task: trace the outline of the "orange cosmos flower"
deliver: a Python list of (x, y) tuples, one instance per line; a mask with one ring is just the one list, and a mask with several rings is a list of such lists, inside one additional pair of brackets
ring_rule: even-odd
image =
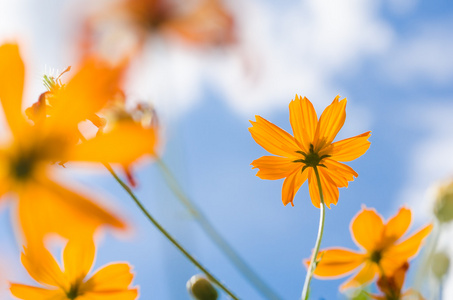
[(320, 197), (314, 167), (317, 167), (320, 176), (324, 197), (325, 204), (330, 208), (330, 204), (337, 204), (339, 194), (338, 187), (348, 187), (348, 181), (352, 181), (358, 174), (347, 165), (339, 163), (353, 160), (364, 154), (370, 146), (368, 139), (371, 133), (367, 132), (360, 135), (332, 143), (344, 123), (346, 116), (346, 99), (339, 101), (339, 95), (333, 101), (324, 111), (318, 121), (316, 113), (312, 104), (307, 98), (296, 95), (295, 99), (289, 103), (290, 119), (294, 137), (285, 131), (261, 117), (256, 115), (256, 122), (251, 121), (252, 125), (249, 129), (255, 141), (270, 153), (278, 156), (264, 156), (252, 162), (253, 168), (259, 168), (257, 176), (263, 179), (275, 180), (285, 178), (282, 190), (282, 200), (284, 205), (293, 204), (294, 195), (308, 178), (309, 190), (312, 202), (315, 207), (320, 207)]
[(320, 260), (314, 272), (315, 276), (322, 279), (331, 279), (345, 276), (357, 269), (361, 269), (355, 275), (340, 287), (341, 290), (352, 287), (357, 287), (368, 283), (374, 279), (378, 274), (390, 277), (404, 264), (417, 254), (425, 237), (432, 231), (432, 225), (427, 225), (416, 233), (402, 241), (401, 237), (406, 233), (411, 221), (411, 211), (404, 207), (400, 209), (398, 213), (384, 224), (382, 217), (373, 209), (369, 209), (365, 207), (352, 219), (350, 230), (355, 242), (361, 249), (361, 251), (354, 251), (342, 248), (333, 248), (320, 251), (317, 258)]
[(10, 284), (10, 290), (13, 295), (19, 299), (28, 300), (70, 299), (71, 300), (130, 300), (137, 299), (138, 295), (138, 288), (134, 287), (130, 287), (134, 276), (131, 272), (131, 266), (127, 263), (112, 263), (102, 267), (95, 271), (91, 278), (87, 276), (92, 268), (95, 258), (95, 244), (90, 240), (81, 240), (77, 242), (69, 241), (63, 252), (63, 265), (60, 267), (58, 263), (46, 249), (37, 251), (26, 248), (22, 254), (21, 259), (24, 266), (31, 277), (44, 287), (38, 287), (14, 283)]
[(51, 164), (72, 160), (79, 161), (100, 161), (120, 163), (126, 165), (145, 153), (152, 153), (155, 140), (154, 132), (133, 124), (125, 123), (99, 137), (77, 145), (78, 135), (77, 124), (101, 108), (117, 89), (118, 70), (93, 61), (85, 64), (66, 86), (54, 95), (57, 99), (50, 115), (46, 112), (43, 116), (47, 122), (37, 122), (33, 127), (28, 123), (21, 112), (22, 93), (24, 80), (24, 65), (20, 56), (18, 46), (13, 44), (0, 45), (0, 101), (12, 134), (12, 139), (0, 146), (0, 196), (10, 193), (16, 194), (18, 201), (17, 209), (19, 223), (27, 243), (41, 244), (44, 236), (52, 232), (67, 238), (78, 238), (85, 235), (91, 235), (95, 229), (102, 225), (108, 225), (118, 228), (124, 228), (125, 224), (112, 214), (96, 204), (89, 198), (62, 186), (52, 177)]

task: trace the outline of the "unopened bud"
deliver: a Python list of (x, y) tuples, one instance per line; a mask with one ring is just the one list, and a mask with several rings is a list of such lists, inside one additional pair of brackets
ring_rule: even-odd
[(431, 268), (433, 273), (436, 277), (438, 279), (442, 279), (447, 273), (449, 269), (450, 261), (449, 257), (446, 253), (442, 251), (443, 252), (438, 252), (433, 255), (432, 259)]
[(437, 190), (434, 208), (434, 213), (436, 217), (441, 223), (445, 223), (449, 222), (453, 220), (453, 181), (449, 181), (437, 187)]
[(193, 275), (189, 280), (186, 285), (188, 291), (191, 296), (198, 300), (215, 300), (218, 298), (218, 294), (216, 290), (209, 280), (200, 275)]

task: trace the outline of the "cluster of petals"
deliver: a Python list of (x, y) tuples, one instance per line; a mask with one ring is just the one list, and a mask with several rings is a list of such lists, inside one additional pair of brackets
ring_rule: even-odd
[(333, 101), (324, 111), (318, 120), (316, 112), (312, 104), (307, 98), (296, 95), (295, 99), (289, 103), (290, 121), (294, 136), (261, 117), (256, 115), (256, 121), (251, 121), (252, 126), (249, 130), (255, 141), (266, 150), (276, 156), (264, 156), (252, 162), (253, 168), (259, 169), (256, 175), (262, 179), (274, 180), (285, 178), (282, 189), (282, 200), (284, 205), (292, 204), (296, 193), (304, 182), (308, 180), (310, 196), (314, 206), (319, 208), (321, 204), (316, 175), (314, 167), (318, 168), (325, 204), (330, 208), (331, 204), (337, 204), (339, 196), (338, 188), (348, 186), (348, 182), (354, 180), (358, 175), (352, 168), (342, 163), (356, 159), (365, 153), (371, 144), (368, 140), (371, 133), (367, 132), (341, 141), (332, 142), (344, 124), (346, 116), (346, 99), (339, 101), (339, 95)]
[(42, 243), (44, 236), (48, 233), (56, 233), (66, 238), (91, 235), (95, 229), (102, 225), (108, 225), (120, 229), (125, 227), (124, 223), (110, 212), (97, 204), (90, 198), (61, 185), (51, 172), (56, 163), (70, 161), (119, 163), (127, 165), (144, 154), (153, 152), (155, 141), (155, 130), (148, 130), (131, 123), (125, 123), (99, 136), (82, 143), (79, 142), (79, 132), (76, 125), (101, 109), (117, 90), (121, 70), (97, 60), (91, 60), (84, 63), (80, 69), (64, 88), (55, 93), (52, 110), (44, 114), (45, 121), (32, 124), (24, 117), (22, 109), (22, 98), (24, 83), (25, 67), (16, 44), (5, 44), (0, 47), (0, 101), (11, 132), (11, 138), (3, 142), (0, 148), (0, 195), (13, 194), (17, 200), (17, 218), (26, 243)]
[(63, 265), (61, 266), (46, 249), (26, 248), (22, 254), (21, 259), (24, 266), (30, 275), (34, 280), (43, 286), (39, 287), (15, 283), (10, 283), (10, 290), (13, 295), (19, 299), (28, 300), (62, 300), (66, 299), (73, 300), (133, 300), (138, 298), (138, 288), (131, 286), (133, 275), (131, 272), (131, 266), (127, 263), (111, 263), (98, 269), (90, 278), (88, 275), (92, 268), (95, 258), (95, 245), (91, 239), (80, 239), (78, 240), (72, 240), (68, 242), (63, 252)]
[(384, 223), (383, 218), (373, 209), (364, 207), (354, 218), (351, 223), (351, 234), (356, 244), (360, 247), (360, 251), (355, 251), (343, 248), (332, 248), (321, 250), (318, 254), (318, 263), (314, 273), (317, 278), (326, 279), (332, 279), (345, 276), (350, 274), (357, 270), (359, 271), (340, 287), (341, 290), (349, 288), (361, 286), (370, 282), (378, 275), (390, 277), (407, 262), (417, 254), (424, 240), (433, 228), (431, 224), (424, 227), (409, 237), (404, 239), (402, 238), (410, 226), (411, 220), (411, 212), (408, 208), (402, 207), (397, 214)]

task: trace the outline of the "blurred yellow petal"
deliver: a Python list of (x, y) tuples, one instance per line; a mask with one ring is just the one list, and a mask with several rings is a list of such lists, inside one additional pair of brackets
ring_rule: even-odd
[(424, 240), (430, 233), (433, 227), (434, 226), (430, 224), (420, 230), (416, 233), (409, 237), (405, 240), (389, 249), (388, 255), (392, 255), (396, 257), (401, 260), (405, 260), (407, 261), (418, 253), (422, 244)]
[(138, 289), (131, 289), (129, 290), (120, 291), (112, 290), (114, 291), (92, 292), (87, 292), (85, 293), (81, 296), (77, 297), (77, 300), (133, 300), (138, 299), (139, 293), (138, 294)]
[(373, 251), (380, 242), (383, 234), (384, 228), (382, 217), (376, 213), (375, 209), (367, 209), (365, 206), (354, 218), (351, 224), (351, 231), (354, 239), (357, 244), (361, 246), (365, 249), (369, 251)]
[(300, 164), (294, 163), (293, 159), (284, 157), (272, 156), (264, 156), (258, 159), (257, 159), (252, 162), (253, 167), (252, 169), (258, 168), (259, 170), (256, 175), (257, 176), (262, 179), (267, 179), (271, 180), (280, 179), (288, 176), (293, 173), (296, 169), (300, 169)]
[(361, 253), (356, 252), (346, 249), (336, 248), (331, 249), (326, 249), (318, 253), (318, 261), (320, 258), (320, 262), (318, 263), (314, 273), (316, 277), (322, 277), (331, 279), (346, 276), (362, 264), (365, 260), (365, 255)]
[(340, 290), (344, 290), (350, 288), (362, 286), (372, 281), (378, 273), (378, 268), (376, 264), (369, 262), (367, 262), (357, 274), (340, 286)]
[(346, 105), (346, 99), (339, 101), (339, 95), (333, 101), (324, 111), (320, 117), (316, 131), (314, 141), (313, 143), (316, 151), (318, 151), (322, 148), (330, 145), (343, 125), (345, 121), (346, 115), (345, 109)]
[(102, 267), (96, 271), (94, 275), (86, 282), (81, 286), (81, 291), (97, 292), (101, 292), (118, 291), (127, 290), (131, 284), (133, 279), (133, 275), (131, 271), (131, 266), (126, 263), (115, 263)]
[(301, 172), (302, 167), (301, 169), (300, 165), (299, 168), (295, 169), (291, 174), (287, 176), (283, 183), (282, 192), (282, 201), (285, 206), (289, 203), (293, 204), (293, 200), (297, 192), (302, 185), (307, 179), (307, 173), (306, 171), (302, 173)]
[(66, 296), (62, 290), (52, 290), (20, 284), (11, 283), (10, 290), (13, 295), (19, 299), (26, 300), (67, 300)]
[(91, 237), (85, 237), (80, 239), (73, 239), (69, 240), (64, 250), (63, 255), (64, 272), (68, 279), (73, 282), (82, 281), (90, 271), (94, 261), (95, 257), (95, 246), (93, 241)]
[(66, 281), (65, 277), (61, 270), (59, 265), (48, 251), (48, 250), (42, 247), (29, 247), (24, 249), (24, 251), (21, 256), (21, 261), (23, 265), (31, 277), (38, 282), (42, 284), (46, 284), (50, 286), (57, 287), (67, 287), (65, 283)]
[(371, 135), (371, 131), (369, 131), (362, 134), (346, 139), (333, 143), (330, 151), (331, 159), (344, 162), (351, 161), (356, 159), (361, 156), (367, 151), (371, 143), (367, 140)]
[(97, 136), (74, 147), (69, 156), (70, 160), (79, 161), (104, 162), (113, 163), (129, 164), (146, 154), (154, 154), (156, 143), (156, 133), (154, 129), (150, 128), (144, 128), (131, 122), (122, 122), (109, 132)]
[(386, 238), (391, 240), (396, 241), (403, 236), (408, 229), (411, 222), (411, 212), (408, 208), (402, 207), (399, 211), (394, 217), (389, 220), (385, 226), (385, 234)]
[(302, 152), (308, 153), (310, 147), (310, 143), (312, 143), (314, 138), (316, 128), (318, 121), (316, 112), (311, 102), (305, 97), (300, 97), (296, 95), (295, 99), (291, 101), (289, 105), (290, 121), (295, 138), (299, 143), (302, 147)]
[(7, 121), (13, 134), (17, 134), (21, 126), (25, 123), (21, 111), (22, 97), (24, 82), (24, 65), (19, 52), (19, 48), (17, 44), (4, 44), (0, 46), (0, 99), (4, 112)]
[(297, 155), (296, 151), (299, 151), (300, 149), (295, 140), (291, 135), (282, 129), (271, 123), (260, 116), (256, 116), (256, 122), (250, 121), (252, 125), (249, 129), (254, 140), (261, 146), (269, 152), (275, 155), (287, 157), (296, 157)]

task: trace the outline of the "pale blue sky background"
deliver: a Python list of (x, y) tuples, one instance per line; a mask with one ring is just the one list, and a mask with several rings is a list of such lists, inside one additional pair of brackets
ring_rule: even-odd
[[(232, 49), (207, 53), (156, 41), (147, 46), (146, 54), (138, 58), (130, 77), (126, 90), (132, 100), (145, 99), (154, 103), (161, 118), (165, 140), (163, 156), (187, 193), (246, 260), (283, 299), (299, 299), (305, 274), (301, 261), (309, 256), (315, 241), (319, 211), (312, 206), (305, 184), (296, 196), (293, 207), (281, 204), (281, 181), (259, 180), (249, 162), (267, 153), (253, 141), (247, 129), (256, 113), (290, 132), (288, 105), (294, 94), (306, 95), (313, 103), (319, 115), (337, 94), (348, 98), (346, 123), (337, 140), (372, 130), (371, 147), (365, 155), (350, 164), (360, 175), (347, 189), (341, 189), (339, 204), (327, 212), (325, 234), (321, 247), (339, 246), (355, 248), (349, 233), (349, 222), (363, 205), (374, 207), (386, 218), (393, 216), (402, 204), (410, 205), (416, 220), (412, 231), (430, 219), (430, 200), (428, 189), (434, 183), (452, 175), (453, 127), (453, 5), (447, 1), (388, 0), (331, 2), (311, 0), (302, 1), (234, 1), (229, 4), (237, 16), (240, 45)], [(147, 222), (127, 196), (101, 168), (88, 172), (68, 167), (64, 176), (105, 196), (134, 226), (136, 232), (130, 237), (118, 238), (109, 233), (100, 238), (96, 267), (108, 262), (126, 260), (135, 266), (135, 283), (141, 287), (141, 299), (188, 299), (184, 284), (197, 270)], [(46, 66), (62, 70), (73, 63), (74, 26), (85, 6), (76, 1), (51, 1), (13, 0), (0, 2), (0, 41), (19, 39), (27, 66), (27, 103), (32, 103), (43, 89), (40, 78)], [(243, 299), (261, 299), (260, 295), (232, 268), (219, 250), (212, 244), (167, 188), (156, 165), (148, 164), (137, 171), (140, 187), (137, 193), (155, 217), (210, 270)], [(19, 248), (15, 245), (7, 208), (0, 211), (0, 290), (6, 290), (5, 280), (33, 283), (19, 263)], [(314, 279), (312, 285), (312, 299), (342, 299), (337, 290), (342, 280), (321, 281)], [(453, 297), (453, 289), (446, 284), (445, 297)]]

